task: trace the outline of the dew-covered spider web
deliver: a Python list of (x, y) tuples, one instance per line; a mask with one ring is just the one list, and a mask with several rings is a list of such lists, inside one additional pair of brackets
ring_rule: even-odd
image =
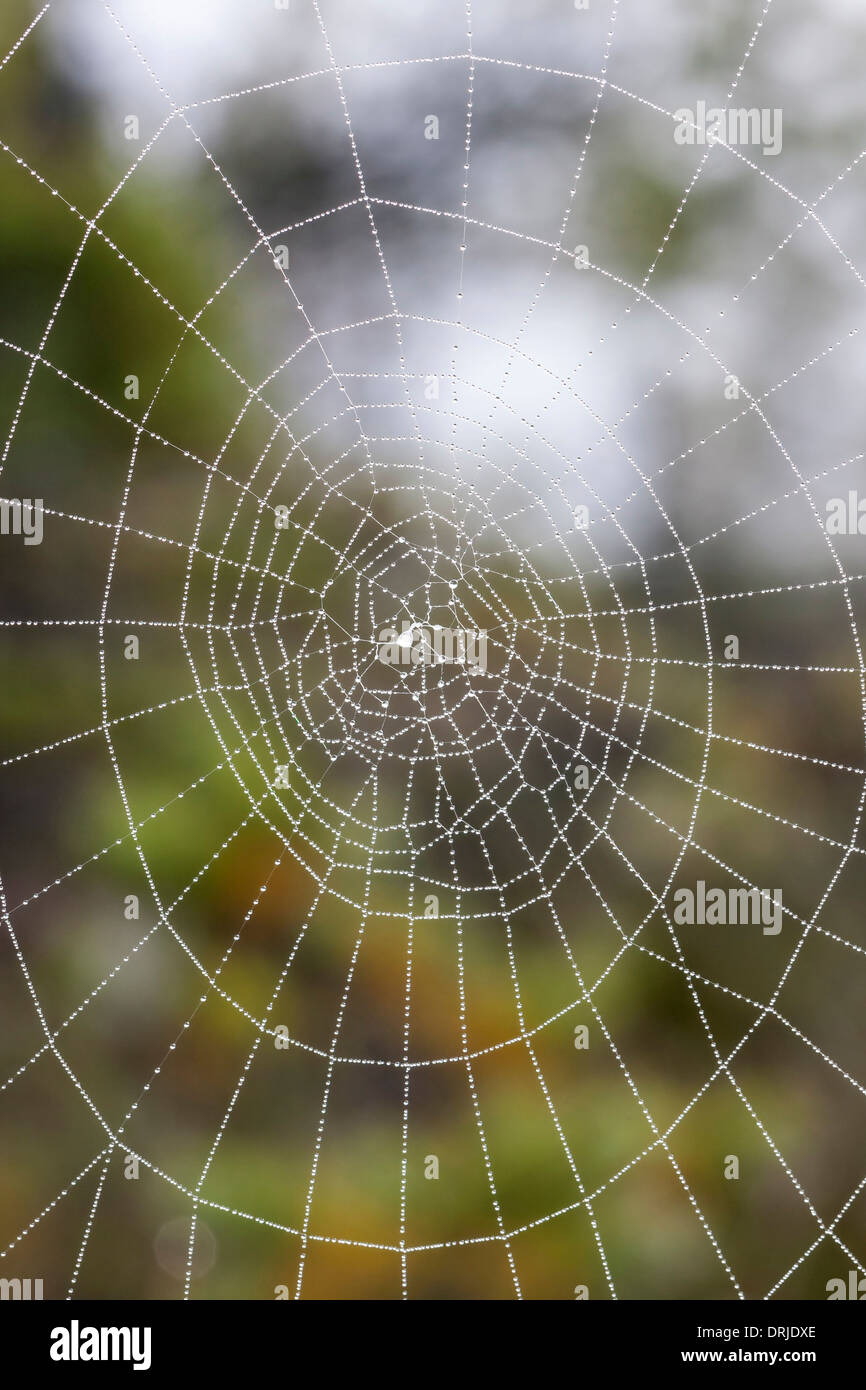
[[(827, 1298), (830, 1281), (866, 1277), (866, 1094), (863, 1061), (866, 674), (860, 633), (866, 572), (863, 357), (864, 18), (854, 4), (784, 4), (626, 0), (349, 4), (344, 0), (236, 0), (178, 5), (131, 0), (55, 0), (8, 7), (0, 65), (2, 564), (3, 1048), (0, 1276), (41, 1282), (45, 1298)], [(706, 109), (746, 113), (711, 134)]]

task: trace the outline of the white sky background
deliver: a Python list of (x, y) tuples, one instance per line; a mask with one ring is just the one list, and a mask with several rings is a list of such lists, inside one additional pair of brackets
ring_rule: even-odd
[[(821, 5), (775, 0), (732, 104), (784, 106), (786, 144), (779, 158), (757, 163), (810, 202), (866, 141), (863, 80), (866, 10), (860, 0), (822, 0)], [(111, 7), (174, 102), (182, 105), (330, 66), (311, 0), (290, 0), (289, 11), (278, 11), (269, 0), (119, 0)], [(469, 214), (555, 241), (587, 125), (572, 84), (527, 71), (478, 65)], [(460, 208), (466, 63), (345, 73), (346, 95), (371, 194), (398, 189), (404, 201), (454, 211)], [(572, 311), (566, 265), (558, 264), (526, 339), (526, 350), (558, 375), (574, 380), (600, 418), (614, 421), (689, 344), (650, 311), (637, 311), (611, 340), (608, 327), (628, 301), (617, 286), (589, 273)], [(403, 307), (451, 322), (458, 314), (483, 332), (510, 337), (516, 330), (545, 270), (545, 255), (523, 241), (470, 235), (463, 306), (456, 301), (460, 225), (415, 216), (398, 225), (381, 217), (383, 246)], [(762, 6), (732, 6), (729, 0), (621, 0), (609, 80), (669, 110), (703, 99), (720, 105)], [(719, 342), (744, 381), (762, 391), (853, 326), (846, 298), (856, 287), (833, 248), (811, 229), (782, 256), (778, 275), (738, 310), (738, 334)], [(702, 331), (751, 259), (756, 269), (797, 220), (798, 207), (721, 151), (712, 154), (703, 178), (736, 200), (738, 245), (726, 247), (727, 224), (708, 232), (707, 254), (691, 276), (649, 286), (686, 321)], [(165, 115), (166, 105), (99, 0), (58, 0), (43, 23), (62, 68), (101, 103), (108, 146), (115, 147), (118, 119), (139, 111), (145, 133)], [(321, 13), (340, 67), (460, 53), (466, 49), (464, 1), (322, 0)], [(589, 12), (577, 12), (567, 0), (527, 4), (513, 0), (474, 0), (474, 50), (489, 57), (597, 73), (611, 7), (592, 0)], [(313, 161), (344, 166), (349, 146), (333, 78), (325, 76), (282, 87), (261, 106), (247, 96), (188, 113), (208, 144), (226, 139), (233, 123), (253, 127), (262, 110), (284, 112), (285, 128)], [(600, 148), (611, 127), (634, 146), (633, 159), (686, 185), (703, 151), (675, 151), (665, 117), (607, 92), (564, 244), (579, 242), (581, 208), (610, 194)], [(359, 220), (346, 221), (346, 245), (315, 285), (317, 313), (331, 326), (363, 316), (384, 292)], [(863, 418), (843, 409), (817, 423), (809, 393), (778, 400), (774, 423), (785, 433), (811, 436), (815, 454), (849, 453)], [(854, 174), (824, 202), (821, 218), (858, 265), (863, 179)], [(778, 303), (801, 293), (804, 262), (814, 274), (802, 336), (775, 375), (766, 364), (776, 348), (773, 314)], [(648, 472), (683, 445), (658, 398), (660, 408), (624, 439)], [(597, 439), (598, 426), (572, 405), (545, 412), (545, 430), (568, 457)], [(499, 389), (503, 354), (477, 338), (463, 345), (457, 369), (490, 391)], [(678, 374), (676, 406), (686, 413), (722, 385), (717, 372), (696, 350), (693, 365)], [(543, 375), (517, 361), (510, 371), (507, 400), (520, 415), (545, 406)], [(585, 465), (610, 499), (632, 489), (633, 473), (615, 451), (602, 450)], [(178, 161), (202, 161), (193, 141), (162, 140), (149, 158), (170, 179), (185, 178)], [(855, 349), (834, 359), (840, 397), (859, 400), (864, 353)], [(443, 126), (435, 151), (420, 139), (420, 90)], [(382, 357), (366, 341), (358, 367), (370, 372), (395, 370), (394, 357), (382, 338)], [(496, 428), (531, 453), (532, 439), (511, 415), (499, 412)], [(733, 456), (731, 483), (751, 495), (755, 481)], [(641, 546), (650, 517), (637, 507), (628, 522)], [(485, 398), (466, 396), (463, 408), (480, 419)], [(266, 327), (273, 305), (250, 305)], [(606, 264), (604, 246), (590, 246), (590, 259)]]

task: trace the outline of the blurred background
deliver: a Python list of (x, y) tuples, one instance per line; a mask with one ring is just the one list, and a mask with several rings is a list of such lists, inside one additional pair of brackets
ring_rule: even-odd
[[(192, 1298), (574, 1298), (822, 1298), (866, 1253), (864, 1038), (864, 668), (859, 639), (866, 538), (826, 534), (827, 503), (865, 492), (862, 220), (866, 14), (853, 0), (785, 4), (682, 0), (507, 3), (466, 4), (121, 0), (8, 1), (0, 18), (0, 407), (3, 497), (44, 499), (44, 543), (0, 536), (2, 874), (0, 1277), (43, 1278), (46, 1297), (182, 1298), (193, 1207)], [(375, 661), (377, 632), (408, 619), (489, 632), (488, 671), (393, 672)], [(671, 926), (673, 891), (697, 883), (783, 890), (784, 928)], [(782, 111), (782, 152), (677, 145), (673, 113), (697, 104)]]

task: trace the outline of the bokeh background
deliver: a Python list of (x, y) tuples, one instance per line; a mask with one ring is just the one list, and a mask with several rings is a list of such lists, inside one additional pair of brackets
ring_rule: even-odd
[[(0, 411), (4, 496), (45, 498), (44, 544), (0, 537), (3, 945), (0, 1122), (0, 1276), (44, 1278), (45, 1297), (182, 1298), (194, 1196), (198, 1197), (190, 1297), (272, 1299), (279, 1288), (316, 1298), (510, 1298), (594, 1298), (819, 1298), (866, 1255), (864, 1016), (864, 668), (859, 644), (866, 538), (826, 536), (826, 502), (865, 487), (863, 322), (866, 15), (853, 0), (687, 3), (471, 3), (471, 65), (465, 4), (140, 1), (58, 0), (0, 68)], [(459, 671), (408, 696), (371, 663), (373, 632), (388, 619), (451, 613), (491, 631), (489, 680), (475, 700)], [(670, 929), (672, 890), (697, 881), (783, 889), (786, 923), (775, 938), (750, 927)], [(671, 113), (697, 102), (783, 110), (782, 153), (677, 146)], [(0, 14), (0, 51), (8, 55), (41, 7), (9, 0)], [(592, 769), (587, 793), (571, 785), (576, 760)]]

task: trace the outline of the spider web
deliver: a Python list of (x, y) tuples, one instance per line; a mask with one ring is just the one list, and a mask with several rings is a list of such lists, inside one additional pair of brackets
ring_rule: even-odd
[[(856, 486), (864, 455), (843, 449), (860, 416), (841, 399), (856, 351), (862, 277), (826, 212), (863, 161), (859, 152), (800, 197), (795, 168), (722, 140), (678, 149), (674, 108), (613, 80), (634, 7), (616, 0), (570, 17), (585, 68), (516, 59), (490, 47), (491, 6), (453, 6), (460, 47), (439, 53), (430, 16), (417, 20), (414, 51), (353, 61), (354, 19), (341, 5), (294, 4), (270, 23), (309, 25), (318, 66), (188, 102), (177, 98), (138, 32), (136, 6), (90, 7), (151, 105), (100, 205), (85, 211), (18, 146), (0, 141), (6, 163), (72, 231), (74, 252), (36, 343), (1, 338), (6, 367), (20, 374), (2, 451), (4, 497), (35, 495), (32, 459), (52, 399), (112, 431), (111, 479), (93, 487), (80, 469), (44, 503), (45, 546), (24, 551), (21, 612), (2, 621), (28, 661), (64, 661), (57, 634), (88, 652), (91, 719), (47, 729), (2, 760), (13, 805), (31, 777), (47, 805), (91, 764), (113, 789), (104, 837), (69, 855), (69, 837), (47, 835), (21, 871), (7, 860), (1, 906), (20, 1009), (3, 1094), (14, 1131), (33, 1147), (50, 1112), (57, 1142), (14, 1202), (1, 1252), (8, 1276), (45, 1273), (48, 1297), (112, 1296), (129, 1248), (151, 1247), (181, 1296), (574, 1296), (636, 1296), (823, 1297), (827, 1274), (863, 1273), (863, 1166), (833, 1139), (863, 1132), (856, 1024), (864, 945), (858, 940), (866, 715), (857, 543), (827, 534), (825, 500)], [(171, 141), (195, 163), (244, 251), (191, 310), (179, 285), (157, 284), (115, 215)], [(340, 199), (278, 226), (260, 214), (242, 163), (219, 154), (226, 127), (290, 90), (342, 141)], [(608, 259), (586, 188), (611, 157), (611, 133), (634, 116), (678, 177), (679, 197), (636, 277)], [(135, 404), (97, 389), (62, 330), (69, 305), (110, 274), (149, 303), (165, 366)], [(539, 220), (513, 196), (514, 226), (488, 215), (499, 82), (519, 101), (549, 90), (569, 114), (569, 160)], [(452, 200), (428, 207), (407, 179), (368, 176), (369, 121), (393, 77), (414, 83), (451, 133), (436, 188)], [(808, 316), (750, 379), (737, 347), (776, 306), (777, 272), (804, 244), (844, 298), (844, 328), (820, 342)], [(743, 180), (734, 270), (693, 303), (664, 274), (713, 178)], [(782, 893), (782, 929), (678, 925), (672, 894), (697, 882)], [(486, 664), (384, 665), (379, 634), (411, 624), (487, 634)], [(753, 5), (718, 105), (766, 105), (747, 81), (778, 7)], [(114, 926), (98, 940), (105, 972), (88, 979), (79, 936), (110, 891)], [(677, 454), (659, 452), (677, 383), (698, 383)], [(267, 371), (217, 315), (254, 303)], [(55, 537), (65, 537), (84, 575), (43, 580)], [(60, 6), (44, 6), (4, 57), (11, 72)], [(226, 421), (196, 409), (197, 383), (214, 376)], [(116, 881), (140, 901), (140, 915), (118, 922)], [(754, 200), (767, 198), (778, 234), (750, 225)], [(154, 1294), (151, 1276), (125, 1274), (134, 1293)], [(798, 399), (815, 435), (797, 441)], [(127, 634), (140, 638), (140, 659), (124, 660)], [(815, 412), (838, 390), (838, 418)]]

